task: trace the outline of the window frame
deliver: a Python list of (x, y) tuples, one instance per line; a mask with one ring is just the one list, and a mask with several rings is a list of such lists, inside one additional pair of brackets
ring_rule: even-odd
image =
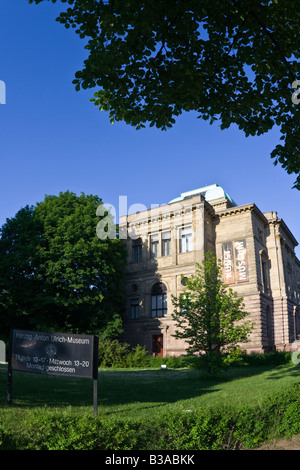
[(137, 298), (133, 298), (131, 299), (130, 300), (130, 319), (133, 320), (139, 318), (139, 299)]
[[(171, 232), (169, 229), (168, 231), (162, 232), (161, 245), (161, 254), (163, 257), (166, 256), (170, 256), (171, 254)], [(167, 246), (167, 250), (166, 248)]]
[(131, 259), (132, 263), (136, 263), (142, 261), (143, 256), (142, 249), (142, 242), (141, 238), (139, 238), (135, 240), (132, 240), (132, 246)]
[(190, 225), (185, 227), (181, 227), (179, 230), (179, 252), (182, 253), (187, 253), (193, 251), (193, 235), (192, 226)]
[(166, 286), (162, 283), (158, 282), (152, 286), (151, 297), (151, 318), (162, 318), (166, 316), (168, 312), (167, 297), (167, 293)]
[(159, 236), (158, 232), (156, 235), (155, 233), (150, 235), (150, 257), (151, 259), (156, 258), (159, 256)]

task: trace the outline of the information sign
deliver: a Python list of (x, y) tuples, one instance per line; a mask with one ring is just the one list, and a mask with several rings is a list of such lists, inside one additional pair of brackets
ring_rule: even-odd
[[(52, 375), (59, 375), (71, 377), (80, 377), (91, 378), (97, 381), (98, 375), (98, 337), (93, 335), (81, 335), (69, 333), (59, 333), (27, 331), (14, 329), (11, 330), (10, 345), (10, 354), (8, 367), (10, 375), (14, 370)], [(8, 390), (8, 401), (11, 400), (11, 394)], [(9, 387), (11, 387), (11, 378), (9, 381)]]

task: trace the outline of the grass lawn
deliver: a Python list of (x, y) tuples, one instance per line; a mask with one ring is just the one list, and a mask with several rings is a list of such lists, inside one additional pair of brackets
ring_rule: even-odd
[[(274, 393), (279, 392), (300, 381), (300, 366), (290, 365), (281, 366), (247, 366), (232, 368), (219, 378), (206, 378), (200, 370), (185, 369), (165, 370), (115, 369), (99, 370), (98, 389), (98, 415), (113, 418), (142, 419), (153, 418), (156, 414), (167, 413), (172, 410), (195, 411), (200, 408), (231, 406), (229, 407), (255, 406), (263, 403), (264, 399)], [(6, 403), (7, 375), (7, 367), (3, 364), (0, 368), (0, 405), (2, 412), (11, 414), (12, 418), (22, 415), (27, 411), (45, 406), (50, 409), (73, 413), (93, 414), (93, 382), (89, 379), (81, 379), (17, 372), (13, 371), (13, 405), (9, 408)]]

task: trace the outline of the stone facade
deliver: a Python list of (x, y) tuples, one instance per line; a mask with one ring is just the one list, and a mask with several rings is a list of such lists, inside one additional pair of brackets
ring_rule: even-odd
[(125, 286), (126, 298), (126, 309), (124, 317), (125, 340), (133, 345), (139, 344), (145, 345), (150, 353), (167, 356), (184, 354), (186, 346), (183, 340), (174, 339), (175, 326), (171, 316), (173, 307), (171, 299), (172, 295), (178, 296), (184, 289), (184, 282), (181, 276), (188, 277), (195, 272), (196, 264), (202, 262), (205, 252), (214, 251), (218, 259), (222, 260), (224, 282), (244, 298), (245, 310), (251, 313), (249, 318), (256, 324), (248, 343), (241, 346), (249, 352), (263, 352), (275, 349), (289, 349), (300, 333), (300, 263), (295, 254), (296, 240), (282, 219), (278, 218), (276, 212), (262, 213), (254, 203), (238, 206), (217, 184), (183, 194), (168, 204), (138, 213), (122, 217), (120, 221), (120, 232), (127, 245), (128, 255)]

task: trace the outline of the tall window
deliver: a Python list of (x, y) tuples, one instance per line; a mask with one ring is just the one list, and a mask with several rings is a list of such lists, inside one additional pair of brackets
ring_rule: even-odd
[(268, 287), (268, 281), (267, 266), (267, 262), (263, 260), (262, 263), (262, 272), (263, 282), (264, 290), (267, 291)]
[(264, 292), (269, 293), (270, 288), (269, 273), (269, 263), (267, 253), (263, 250), (261, 250), (260, 253), (261, 269), (261, 273), (263, 290)]
[(274, 344), (274, 340), (273, 323), (272, 312), (270, 307), (269, 304), (266, 308), (266, 334), (269, 348), (270, 346), (271, 348)]
[(180, 252), (183, 253), (189, 252), (193, 250), (192, 237), (192, 227), (186, 227), (180, 229), (179, 238), (180, 236)]
[(150, 240), (150, 250), (151, 258), (156, 258), (158, 255), (159, 239), (159, 235), (157, 234), (153, 235), (151, 235)]
[(137, 239), (132, 241), (132, 262), (138, 262), (142, 260), (142, 242), (141, 238), (139, 238)]
[(138, 318), (139, 303), (139, 299), (131, 299), (130, 306), (130, 319), (134, 319)]
[(171, 254), (171, 232), (169, 231), (162, 233), (162, 256), (167, 256)]
[(166, 288), (164, 284), (162, 283), (157, 283), (153, 286), (151, 294), (151, 314), (152, 318), (157, 318), (166, 316), (167, 312), (167, 297)]

